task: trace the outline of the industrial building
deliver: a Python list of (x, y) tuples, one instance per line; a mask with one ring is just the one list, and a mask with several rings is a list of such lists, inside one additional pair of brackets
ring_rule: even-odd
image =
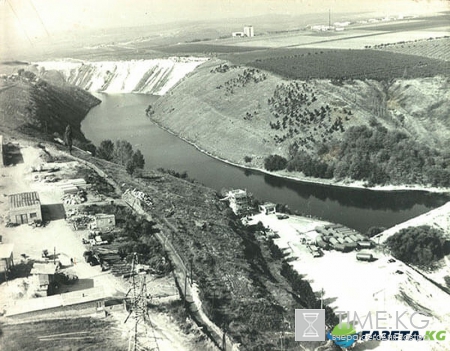
[(253, 26), (249, 25), (244, 26), (244, 27), (242, 32), (232, 32), (232, 37), (254, 37), (254, 30)]
[(38, 193), (36, 192), (28, 192), (22, 193), (9, 195), (10, 215), (10, 222), (18, 224), (24, 224), (39, 220), (42, 221), (42, 216), (41, 205)]
[(254, 35), (254, 31), (253, 26), (249, 25), (245, 26), (244, 27), (244, 35), (247, 37), (253, 37)]

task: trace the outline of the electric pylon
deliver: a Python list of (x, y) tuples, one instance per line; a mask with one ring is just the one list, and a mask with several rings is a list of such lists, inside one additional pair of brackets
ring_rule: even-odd
[(134, 326), (130, 333), (129, 344), (128, 351), (160, 351), (158, 344), (153, 325), (148, 314), (146, 277), (145, 272), (141, 274), (135, 270), (138, 263), (138, 256), (134, 252), (133, 257), (130, 277), (131, 279), (131, 287), (127, 295), (131, 294), (131, 306), (129, 314), (124, 323), (126, 323), (131, 315), (134, 321)]

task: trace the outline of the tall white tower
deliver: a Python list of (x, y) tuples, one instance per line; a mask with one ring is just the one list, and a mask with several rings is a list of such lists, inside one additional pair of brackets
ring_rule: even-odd
[(253, 26), (249, 25), (245, 26), (244, 27), (244, 35), (248, 37), (253, 37), (254, 35), (254, 31)]

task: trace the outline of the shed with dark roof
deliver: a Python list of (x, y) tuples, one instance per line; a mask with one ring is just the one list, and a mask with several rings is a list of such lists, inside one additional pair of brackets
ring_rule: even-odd
[(42, 216), (41, 205), (38, 193), (36, 192), (26, 192), (22, 193), (9, 195), (10, 215), (10, 221), (14, 223), (21, 224), (29, 223), (38, 220), (42, 220)]

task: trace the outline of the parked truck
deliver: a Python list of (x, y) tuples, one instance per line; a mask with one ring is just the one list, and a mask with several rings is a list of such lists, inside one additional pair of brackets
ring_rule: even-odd
[(357, 253), (356, 258), (357, 260), (361, 261), (365, 261), (370, 262), (374, 260), (373, 254), (369, 253)]

